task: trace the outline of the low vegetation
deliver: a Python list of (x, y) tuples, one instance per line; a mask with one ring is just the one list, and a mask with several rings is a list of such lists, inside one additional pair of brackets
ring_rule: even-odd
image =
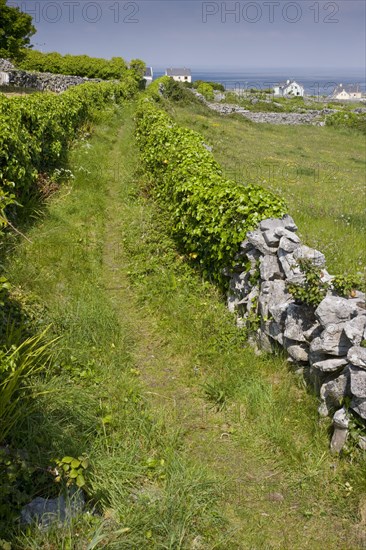
[[(343, 113), (348, 113), (352, 110), (364, 107), (364, 103), (352, 101), (348, 103), (326, 101), (318, 101), (314, 98), (293, 96), (281, 97), (275, 97), (272, 90), (265, 90), (261, 91), (252, 89), (239, 93), (228, 90), (221, 102), (238, 105), (249, 111), (258, 112), (299, 113), (305, 113), (310, 110), (320, 111), (324, 109), (332, 109), (337, 110)], [(362, 114), (353, 113), (355, 121), (364, 119)]]
[(205, 275), (222, 282), (225, 280), (222, 271), (233, 263), (235, 255), (248, 230), (255, 228), (258, 222), (265, 218), (282, 216), (286, 211), (284, 202), (262, 188), (251, 184), (244, 187), (222, 177), (221, 170), (199, 134), (182, 128), (175, 124), (169, 116), (150, 101), (142, 100), (137, 115), (137, 141), (145, 168), (152, 177), (155, 195), (159, 199), (170, 216), (172, 233), (183, 250), (200, 265)]
[(337, 128), (343, 128), (357, 130), (366, 136), (366, 113), (341, 112), (337, 112), (327, 117), (326, 122), (327, 125)]
[(202, 134), (207, 144), (213, 148), (214, 157), (222, 167), (224, 176), (233, 180), (240, 185), (259, 184), (286, 200), (289, 213), (295, 218), (303, 240), (307, 245), (318, 249), (325, 254), (329, 270), (334, 273), (350, 275), (364, 274), (366, 255), (364, 240), (366, 225), (364, 210), (364, 175), (365, 169), (364, 138), (361, 133), (350, 128), (344, 128), (258, 124), (252, 123), (238, 115), (221, 116), (198, 104), (182, 105), (176, 103), (169, 111), (177, 123), (188, 127)]
[[(0, 547), (30, 550), (61, 548), (78, 550), (140, 548), (174, 549), (329, 548), (361, 548), (364, 542), (366, 479), (364, 465), (365, 452), (356, 446), (361, 427), (352, 424), (349, 441), (340, 458), (329, 456), (330, 419), (318, 420), (315, 396), (305, 391), (303, 380), (290, 372), (284, 356), (255, 356), (222, 300), (223, 268), (229, 267), (246, 232), (262, 219), (286, 213), (285, 198), (308, 244), (326, 251), (337, 272), (359, 271), (364, 265), (362, 201), (353, 198), (362, 192), (364, 155), (359, 131), (335, 118), (334, 128), (256, 126), (236, 117), (223, 118), (206, 110), (185, 87), (166, 77), (154, 83), (136, 105), (130, 101), (136, 95), (144, 64), (135, 60), (121, 83), (84, 84), (57, 96), (48, 93), (10, 99), (0, 95), (0, 192), (2, 225), (17, 229), (2, 240), (2, 274), (0, 285)], [(68, 522), (41, 529), (20, 524), (20, 509), (36, 496), (50, 498), (82, 489), (87, 506)], [(319, 285), (319, 272), (305, 265), (306, 285), (290, 289), (299, 303), (318, 304), (326, 289)], [(359, 275), (350, 273), (331, 282), (339, 292), (348, 297), (359, 283)], [(32, 199), (44, 181), (53, 198), (35, 208)], [(239, 169), (258, 164), (258, 171), (244, 177)], [(197, 88), (210, 95), (213, 87), (201, 82)], [(291, 166), (296, 168), (296, 180), (284, 177)], [(95, 60), (94, 71), (108, 70)], [(18, 215), (26, 206), (29, 216)], [(344, 142), (351, 135), (352, 147)]]
[[(362, 542), (362, 525), (356, 526), (361, 495), (365, 489), (365, 473), (356, 448), (349, 448), (349, 458), (337, 459), (327, 453), (329, 420), (318, 423), (315, 398), (305, 392), (301, 382), (294, 379), (282, 357), (255, 357), (221, 301), (216, 287), (203, 280), (178, 251), (169, 236), (170, 218), (149, 195), (149, 182), (141, 171), (133, 137), (132, 105), (103, 112), (90, 142), (81, 141), (73, 151), (69, 166), (76, 178), (58, 191), (40, 220), (27, 234), (32, 242), (23, 240), (6, 263), (6, 273), (13, 282), (12, 296), (36, 321), (37, 330), (52, 323), (52, 337), (61, 336), (48, 370), (32, 380), (32, 388), (40, 397), (23, 408), (22, 416), (8, 438), (1, 479), (12, 499), (3, 502), (8, 516), (2, 527), (2, 537), (19, 549), (58, 548), (172, 548), (242, 549), (257, 548), (358, 548)], [(87, 508), (69, 523), (48, 529), (30, 528), (18, 531), (17, 517), (20, 507), (34, 496), (56, 496), (68, 482), (72, 469), (83, 474)], [(65, 464), (65, 479), (57, 482), (54, 468)]]
[(88, 123), (97, 109), (112, 101), (120, 102), (132, 97), (137, 90), (137, 81), (132, 78), (128, 78), (122, 83), (90, 83), (75, 87), (58, 96), (50, 93), (36, 94), (25, 97), (7, 98), (0, 94), (0, 172), (1, 176), (0, 189), (1, 205), (0, 216), (1, 226), (7, 225), (7, 215), (10, 205), (17, 206), (19, 202), (23, 203), (29, 201), (37, 192), (36, 182), (42, 174), (48, 173), (65, 164), (70, 143), (78, 134), (82, 127)]
[(96, 58), (85, 55), (62, 55), (56, 52), (45, 53), (35, 50), (25, 50), (22, 61), (18, 63), (18, 67), (26, 70), (68, 75), (75, 75), (90, 78), (97, 78), (106, 80), (121, 79), (126, 77), (130, 71), (135, 74), (138, 73), (142, 78), (145, 68), (145, 64), (139, 60), (132, 60), (129, 64), (121, 57), (115, 57), (109, 60), (101, 58)]

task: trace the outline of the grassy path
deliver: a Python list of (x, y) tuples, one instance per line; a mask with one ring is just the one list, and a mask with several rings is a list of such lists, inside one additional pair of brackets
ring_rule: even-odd
[(356, 527), (360, 492), (365, 492), (365, 474), (359, 466), (335, 459), (328, 454), (328, 424), (318, 425), (315, 399), (308, 395), (281, 358), (256, 357), (246, 346), (214, 287), (201, 280), (176, 251), (167, 234), (167, 222), (152, 201), (141, 195), (141, 177), (133, 143), (132, 105), (100, 124), (89, 148), (79, 145), (72, 160), (77, 177), (72, 188), (63, 190), (50, 206), (48, 215), (31, 233), (33, 244), (25, 243), (7, 269), (10, 277), (44, 307), (44, 322), (52, 322), (58, 334), (63, 334), (59, 371), (42, 384), (61, 391), (43, 399), (33, 432), (54, 455), (89, 453), (94, 470), (88, 480), (88, 493), (102, 515), (92, 518), (85, 516), (66, 529), (32, 533), (18, 543), (20, 548), (85, 548), (248, 549), (362, 549), (362, 525)]

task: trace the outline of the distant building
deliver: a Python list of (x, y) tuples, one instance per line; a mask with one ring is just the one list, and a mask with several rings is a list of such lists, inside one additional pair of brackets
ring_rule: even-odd
[(145, 73), (143, 78), (146, 82), (146, 86), (150, 85), (152, 83), (153, 79), (153, 71), (152, 67), (146, 67)]
[(9, 71), (14, 70), (14, 65), (6, 59), (0, 58), (0, 85), (5, 85), (9, 84)]
[(168, 68), (170, 69), (166, 69), (165, 75), (170, 77), (179, 82), (187, 82), (191, 83), (192, 79), (191, 70), (186, 68)]
[(305, 92), (304, 87), (300, 84), (295, 81), (286, 80), (288, 81), (280, 83), (274, 86), (273, 90), (275, 96), (294, 96), (303, 97)]
[(362, 99), (362, 93), (358, 84), (344, 85), (341, 83), (336, 87), (330, 97), (330, 99), (343, 100), (347, 100)]
[(3, 85), (8, 85), (9, 83), (9, 74), (7, 72), (1, 71), (0, 72), (0, 86)]

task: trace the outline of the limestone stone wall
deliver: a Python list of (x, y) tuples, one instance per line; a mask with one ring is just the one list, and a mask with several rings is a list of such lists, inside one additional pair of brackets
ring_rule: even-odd
[[(237, 265), (230, 274), (230, 289), (228, 295), (228, 308), (238, 315), (238, 325), (246, 325), (254, 320), (259, 326), (255, 334), (256, 345), (268, 352), (279, 346), (286, 350), (289, 361), (302, 369), (304, 376), (314, 387), (320, 398), (319, 414), (323, 416), (333, 415), (334, 431), (331, 446), (335, 452), (339, 452), (346, 441), (351, 414), (366, 422), (366, 346), (366, 315), (365, 294), (356, 290), (350, 298), (339, 296), (332, 285), (333, 276), (326, 271), (324, 254), (304, 245), (297, 234), (297, 226), (289, 215), (280, 219), (268, 219), (261, 222), (255, 231), (249, 231), (237, 257)], [(289, 291), (289, 284), (302, 284), (305, 276), (299, 264), (300, 259), (308, 260), (320, 269), (322, 282), (327, 283), (327, 293), (317, 307), (297, 302)], [(360, 438), (360, 445), (366, 446), (366, 438)], [(247, 270), (243, 270), (243, 265), (247, 265)], [(341, 406), (346, 402), (348, 406)]]
[(69, 87), (81, 84), (85, 82), (100, 82), (100, 79), (90, 79), (78, 76), (63, 75), (59, 75), (51, 73), (45, 73), (25, 71), (16, 69), (10, 62), (4, 59), (0, 59), (0, 72), (2, 76), (2, 84), (3, 84), (18, 88), (29, 88), (41, 91), (51, 91), (56, 93), (60, 93), (68, 89)]

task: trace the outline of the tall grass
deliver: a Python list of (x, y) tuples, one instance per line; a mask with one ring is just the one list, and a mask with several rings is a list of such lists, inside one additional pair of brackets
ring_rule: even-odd
[(36, 374), (47, 369), (50, 363), (50, 348), (53, 342), (45, 342), (45, 336), (47, 330), (38, 335), (28, 338), (17, 347), (11, 345), (10, 349), (0, 351), (0, 444), (5, 442), (8, 435), (13, 428), (20, 420), (24, 412), (24, 407), (29, 405), (29, 399), (37, 397), (37, 393), (31, 383), (31, 377)]

